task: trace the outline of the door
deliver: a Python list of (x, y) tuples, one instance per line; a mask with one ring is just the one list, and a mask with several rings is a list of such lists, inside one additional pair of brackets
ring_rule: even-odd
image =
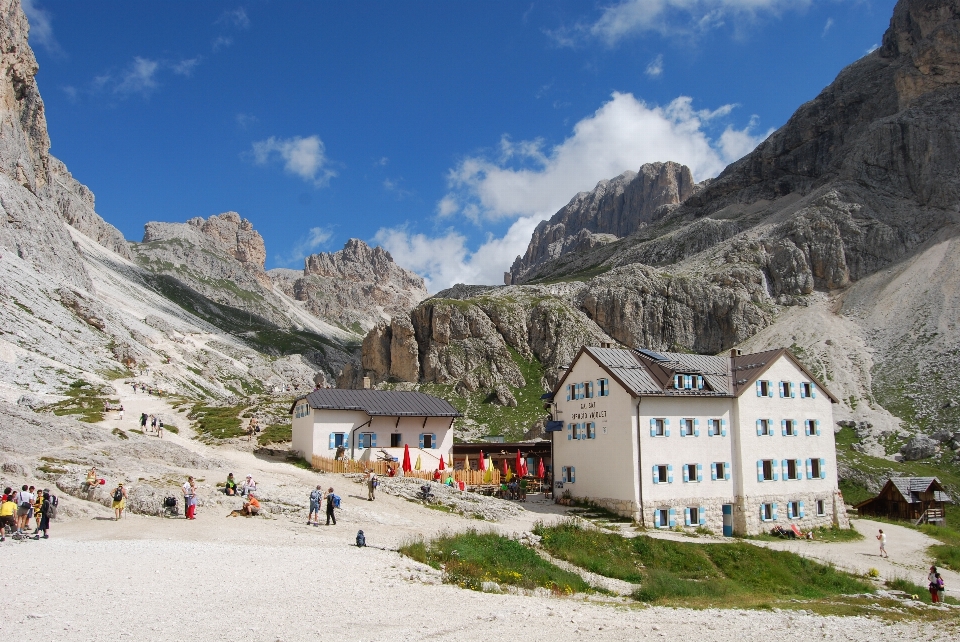
[(728, 537), (733, 537), (733, 504), (722, 504), (722, 520), (723, 536)]

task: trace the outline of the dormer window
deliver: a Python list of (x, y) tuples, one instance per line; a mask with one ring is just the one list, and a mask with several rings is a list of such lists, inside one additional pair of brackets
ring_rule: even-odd
[(701, 375), (675, 374), (673, 382), (674, 388), (688, 390), (696, 389), (699, 390), (704, 388), (704, 379)]

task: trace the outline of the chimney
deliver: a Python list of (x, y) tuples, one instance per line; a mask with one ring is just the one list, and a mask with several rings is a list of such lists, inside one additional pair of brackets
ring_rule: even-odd
[(731, 359), (741, 356), (741, 350), (734, 348), (730, 350), (730, 355)]
[(371, 386), (371, 382), (370, 377), (363, 377), (363, 389), (368, 390), (369, 390)]

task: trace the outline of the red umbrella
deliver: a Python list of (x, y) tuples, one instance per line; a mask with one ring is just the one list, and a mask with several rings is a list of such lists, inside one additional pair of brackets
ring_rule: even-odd
[(445, 468), (445, 462), (443, 456), (441, 456), (439, 460), (439, 463), (438, 470), (444, 470)]
[(509, 468), (508, 461), (505, 457), (503, 460), (503, 467), (504, 475), (510, 474), (509, 473)]
[(410, 458), (409, 445), (405, 443), (404, 450), (404, 454), (403, 458), (402, 467), (404, 473), (409, 473), (412, 469), (411, 461)]
[(480, 450), (479, 459), (479, 469), (480, 471), (484, 471), (486, 470), (486, 466), (484, 456), (482, 449)]
[(523, 476), (523, 462), (520, 450), (518, 449), (516, 457), (515, 469), (518, 476)]
[(528, 465), (526, 459), (524, 459), (522, 463), (522, 470), (523, 468), (522, 476), (525, 477), (529, 475)]
[(537, 477), (542, 480), (545, 476), (545, 467), (542, 459), (541, 457), (539, 464), (537, 472)]

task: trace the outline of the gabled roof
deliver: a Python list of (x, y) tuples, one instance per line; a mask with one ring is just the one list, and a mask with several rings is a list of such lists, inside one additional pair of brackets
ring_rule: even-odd
[(894, 478), (890, 478), (888, 483), (892, 484), (908, 503), (920, 503), (920, 494), (930, 492), (932, 486), (935, 501), (941, 501), (948, 502), (952, 501), (948, 495), (944, 492), (939, 480), (935, 477), (898, 477)]
[(462, 415), (447, 401), (416, 391), (411, 391), (332, 389), (318, 389), (294, 401), (290, 411), (292, 413), (297, 403), (305, 399), (313, 409), (344, 410), (354, 410), (366, 412), (369, 416), (459, 417)]
[[(741, 355), (733, 357), (666, 352), (656, 352), (644, 349), (634, 350), (585, 346), (579, 352), (553, 391), (554, 396), (558, 394), (574, 364), (586, 353), (622, 386), (636, 396), (733, 397), (744, 393), (781, 356), (791, 360), (835, 404), (839, 400), (801, 363), (787, 350), (782, 348), (748, 355)], [(703, 389), (678, 389), (671, 387), (675, 374), (698, 375), (704, 377), (705, 385)]]

